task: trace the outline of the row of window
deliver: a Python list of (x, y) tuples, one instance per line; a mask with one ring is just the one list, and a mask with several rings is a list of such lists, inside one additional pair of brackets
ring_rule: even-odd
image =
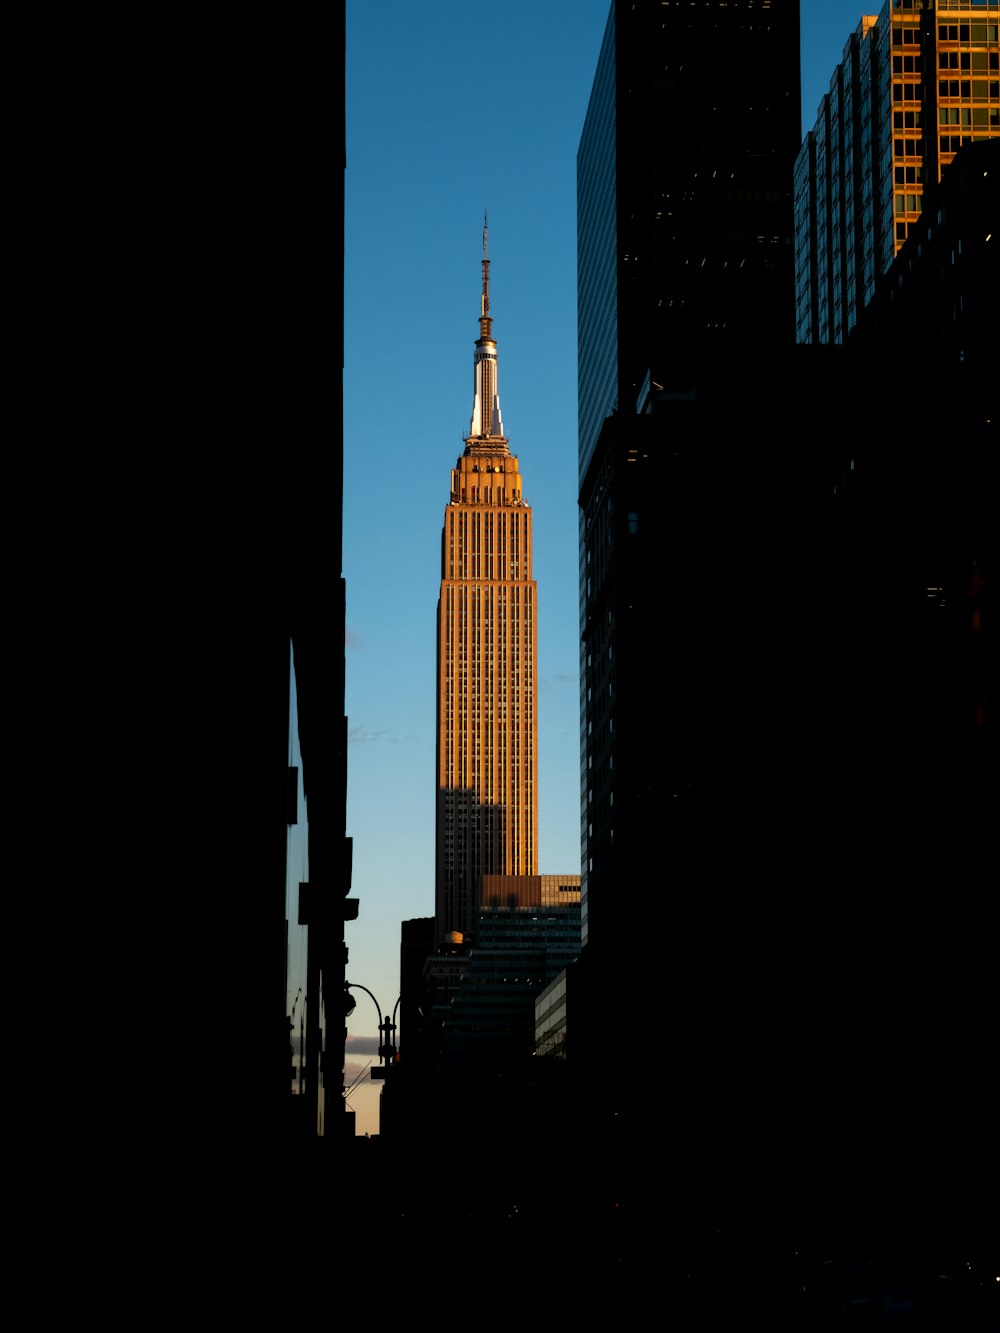
[(940, 69), (955, 69), (973, 71), (981, 71), (994, 70), (1000, 68), (1000, 52), (996, 51), (953, 51), (951, 52), (940, 52), (938, 62)]
[(493, 683), (503, 685), (506, 679), (515, 678), (520, 681), (520, 672), (530, 673), (532, 658), (530, 645), (512, 634), (505, 643), (502, 633), (498, 636), (501, 641), (494, 652), (494, 643), (485, 644), (484, 638), (476, 637), (474, 655), (470, 663), (468, 652), (470, 645), (465, 635), (459, 640), (452, 631), (448, 636), (446, 647), (447, 657), (445, 668), (449, 681), (460, 671), (464, 677), (468, 672), (486, 679), (485, 666), (490, 667), (489, 678), (494, 678), (494, 666), (499, 664), (503, 673), (511, 673)]
[(947, 41), (976, 42), (997, 42), (1000, 25), (986, 21), (955, 24), (939, 24), (938, 29), (938, 41), (943, 42)]
[[(963, 142), (968, 142), (976, 139), (978, 133), (974, 130), (964, 136), (960, 135), (941, 136), (939, 140), (939, 148), (942, 155), (958, 152)], [(1000, 130), (1000, 116), (994, 123), (996, 130)], [(992, 137), (988, 135), (980, 135), (977, 137)]]
[[(502, 717), (497, 719), (488, 713), (482, 719), (483, 729), (492, 733), (503, 734), (515, 741), (523, 726), (527, 725), (530, 732), (531, 720), (531, 692), (529, 688), (526, 692), (523, 710), (519, 708), (517, 700), (508, 707), (505, 701), (502, 706)], [(466, 720), (473, 734), (478, 734), (480, 714), (478, 710), (470, 716), (467, 710), (462, 707), (460, 699), (458, 710), (459, 717)], [(448, 700), (445, 719), (449, 726), (449, 731), (453, 731), (453, 699)]]
[(965, 100), (982, 101), (1000, 99), (1000, 80), (981, 80), (940, 80), (938, 84), (938, 92), (939, 98), (960, 97)]
[[(446, 666), (447, 678), (451, 679), (461, 672), (463, 679), (469, 675), (493, 686), (506, 688), (506, 681), (511, 680), (520, 685), (520, 672), (524, 672), (526, 677), (532, 674), (532, 657), (529, 645), (513, 641), (506, 645), (502, 644), (494, 658), (491, 645), (488, 660), (483, 648), (477, 643), (479, 649), (471, 663), (466, 654), (467, 643), (456, 642), (454, 635), (450, 635), (446, 648), (448, 654)], [(500, 665), (501, 671), (499, 678), (493, 669), (496, 664)], [(484, 668), (488, 665), (490, 669), (488, 675)]]
[(974, 107), (948, 107), (939, 109), (939, 122), (940, 126), (951, 125), (960, 125), (964, 126), (996, 124), (1000, 115), (1000, 108)]
[[(501, 710), (500, 722), (512, 721), (518, 731), (521, 720), (527, 721), (531, 720), (532, 702), (531, 686), (525, 691), (523, 701), (518, 691), (515, 700), (508, 705), (506, 700), (496, 706)], [(450, 731), (456, 708), (460, 718), (468, 718), (469, 693), (480, 693), (474, 686), (470, 691), (463, 677), (459, 690), (451, 689), (445, 709), (445, 720)], [(490, 716), (491, 725), (496, 725), (496, 718)]]

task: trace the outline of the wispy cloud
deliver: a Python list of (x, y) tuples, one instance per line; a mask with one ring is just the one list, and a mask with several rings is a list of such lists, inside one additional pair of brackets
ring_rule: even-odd
[(349, 729), (349, 744), (386, 741), (391, 741), (397, 739), (389, 729), (375, 730), (362, 724)]
[(577, 674), (565, 673), (555, 673), (540, 676), (540, 687), (546, 687), (563, 688), (570, 684), (577, 689), (579, 682), (579, 677)]

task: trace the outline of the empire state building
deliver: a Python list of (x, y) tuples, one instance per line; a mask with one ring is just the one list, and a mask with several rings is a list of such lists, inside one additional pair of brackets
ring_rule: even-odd
[(442, 536), (442, 577), (438, 608), (438, 701), (435, 925), (438, 944), (457, 931), (471, 944), (484, 875), (537, 875), (537, 587), (532, 575), (532, 510), (524, 501), (517, 457), (511, 454), (501, 418), (497, 374), (497, 350), (490, 318), (487, 231), (484, 223), (481, 310), (474, 356), (474, 403), (464, 451), (453, 468)]

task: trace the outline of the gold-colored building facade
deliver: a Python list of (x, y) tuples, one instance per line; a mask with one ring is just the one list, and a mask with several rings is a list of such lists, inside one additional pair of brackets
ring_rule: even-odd
[(503, 875), (486, 875), (483, 880), (481, 897), (483, 907), (540, 908), (572, 905), (581, 902), (581, 877), (577, 875), (538, 874), (527, 876)]
[(892, 104), (883, 106), (883, 171), (892, 184), (891, 196), (886, 192), (887, 213), (883, 232), (889, 260), (898, 252), (923, 208), (923, 185), (937, 181), (963, 142), (1000, 136), (1000, 0), (902, 0), (883, 9), (876, 32), (885, 49), (882, 58), (888, 73), (884, 86)]
[(438, 943), (457, 930), (471, 943), (484, 875), (533, 875), (537, 873), (537, 586), (532, 575), (532, 512), (523, 497), (518, 458), (510, 453), (501, 418), (497, 388), (497, 360), (489, 313), (489, 264), (484, 227), (483, 287), (479, 337), (475, 348), (473, 416), (464, 451), (453, 470), (442, 538), (442, 575), (438, 608), (437, 797), (435, 918)]

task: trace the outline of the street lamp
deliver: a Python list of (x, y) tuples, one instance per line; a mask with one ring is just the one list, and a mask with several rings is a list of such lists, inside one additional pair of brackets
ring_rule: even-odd
[(371, 1078), (384, 1080), (386, 1076), (385, 1070), (396, 1055), (396, 1048), (394, 1040), (396, 1028), (395, 1018), (399, 1003), (398, 997), (393, 1012), (392, 1021), (387, 1014), (383, 1019), (382, 1009), (373, 993), (362, 985), (345, 981), (345, 1016), (349, 1016), (354, 1011), (355, 1005), (354, 998), (348, 993), (353, 989), (362, 990), (371, 997), (376, 1006), (379, 1022), (380, 1044), (378, 1053), (382, 1059), (382, 1066), (371, 1069)]

